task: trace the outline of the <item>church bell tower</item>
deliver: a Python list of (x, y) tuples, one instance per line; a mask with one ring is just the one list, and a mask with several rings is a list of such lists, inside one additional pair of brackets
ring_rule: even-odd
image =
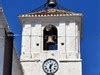
[(26, 14), (20, 15), (19, 16), (22, 26), (22, 43), (21, 54), (20, 58), (21, 64), (23, 68), (24, 75), (82, 75), (82, 61), (80, 51), (80, 43), (81, 23), (82, 15), (83, 14), (79, 13), (72, 12), (64, 8), (55, 0), (47, 0), (47, 2), (43, 5), (35, 10), (31, 12)]

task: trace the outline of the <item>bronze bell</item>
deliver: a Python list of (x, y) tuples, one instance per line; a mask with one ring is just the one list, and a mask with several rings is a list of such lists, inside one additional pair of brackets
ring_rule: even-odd
[(53, 36), (48, 36), (47, 44), (48, 43), (54, 43), (54, 41)]
[(48, 0), (48, 6), (54, 8), (55, 7), (57, 3), (56, 4), (56, 0)]

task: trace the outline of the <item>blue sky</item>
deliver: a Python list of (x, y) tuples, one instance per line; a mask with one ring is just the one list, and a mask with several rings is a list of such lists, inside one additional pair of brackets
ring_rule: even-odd
[[(100, 63), (99, 65), (100, 61), (100, 24), (99, 20), (100, 14), (99, 16), (100, 10), (99, 6), (100, 4), (99, 0), (58, 0), (59, 3), (68, 9), (69, 9), (76, 12), (82, 12), (84, 16), (83, 19), (82, 31), (81, 44), (81, 51), (83, 62), (83, 75), (100, 75)], [(21, 42), (21, 25), (19, 20), (17, 16), (20, 14), (32, 11), (33, 10), (43, 4), (46, 0), (2, 0), (2, 5), (4, 9), (4, 13), (5, 13), (8, 23), (12, 32), (16, 34), (14, 35), (18, 35), (20, 36), (15, 36), (15, 42), (18, 56), (19, 54), (20, 56)], [(0, 2), (1, 4), (1, 0)]]

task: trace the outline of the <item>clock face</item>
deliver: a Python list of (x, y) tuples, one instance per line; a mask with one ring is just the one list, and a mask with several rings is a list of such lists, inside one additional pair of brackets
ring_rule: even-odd
[(43, 69), (45, 73), (53, 73), (57, 72), (58, 68), (58, 64), (56, 60), (52, 59), (46, 59), (48, 60), (44, 61), (43, 65)]

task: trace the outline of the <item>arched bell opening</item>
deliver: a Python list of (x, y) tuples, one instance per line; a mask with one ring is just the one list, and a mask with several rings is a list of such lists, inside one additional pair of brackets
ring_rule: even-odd
[(43, 50), (57, 50), (58, 48), (58, 39), (57, 35), (58, 37), (57, 32), (57, 28), (53, 25), (49, 24), (51, 25), (48, 25), (44, 28), (43, 33)]

